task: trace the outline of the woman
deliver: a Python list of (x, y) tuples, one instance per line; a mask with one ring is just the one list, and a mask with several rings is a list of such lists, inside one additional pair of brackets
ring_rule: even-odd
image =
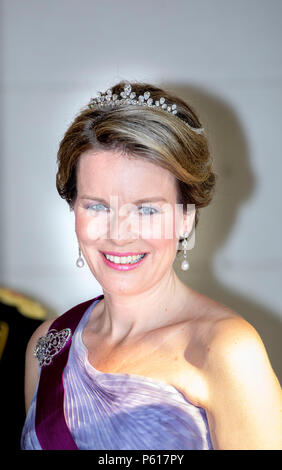
[(33, 335), (27, 348), (25, 389), (27, 416), (22, 435), (22, 449), (281, 449), (281, 390), (260, 337), (251, 325), (231, 309), (203, 295), (181, 282), (172, 267), (176, 254), (181, 254), (183, 249), (182, 269), (187, 269), (186, 248), (199, 219), (199, 210), (211, 201), (215, 184), (215, 176), (204, 130), (192, 108), (178, 98), (156, 87), (146, 84), (121, 82), (105, 93), (99, 93), (77, 117), (64, 136), (58, 152), (57, 190), (75, 213), (75, 229), (79, 246), (78, 267), (83, 266), (85, 260), (103, 290), (102, 295), (78, 305), (57, 319), (45, 322)]

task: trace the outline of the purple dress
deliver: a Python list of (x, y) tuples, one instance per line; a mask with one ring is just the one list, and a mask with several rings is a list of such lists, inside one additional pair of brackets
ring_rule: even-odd
[[(143, 376), (123, 373), (105, 373), (97, 370), (89, 363), (87, 350), (82, 340), (82, 333), (97, 299), (86, 309), (73, 335), (67, 363), (63, 373), (64, 400), (63, 404), (65, 420), (76, 446), (82, 450), (213, 450), (205, 410), (190, 403), (177, 388), (165, 382)], [(37, 437), (35, 423), (37, 393), (39, 380), (26, 419), (22, 433), (21, 446), (22, 450), (41, 450), (42, 448)]]

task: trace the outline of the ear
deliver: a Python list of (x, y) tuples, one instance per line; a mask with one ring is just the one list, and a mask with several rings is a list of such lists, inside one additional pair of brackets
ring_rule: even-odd
[(196, 211), (195, 204), (186, 204), (187, 208), (183, 207), (183, 213), (182, 222), (181, 226), (180, 237), (184, 238), (185, 237), (185, 233), (189, 235), (193, 231), (195, 220)]

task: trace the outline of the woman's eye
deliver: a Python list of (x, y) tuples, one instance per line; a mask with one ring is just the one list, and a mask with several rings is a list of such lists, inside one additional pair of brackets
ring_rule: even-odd
[[(90, 204), (86, 206), (86, 209), (92, 210), (98, 212), (104, 212), (104, 209), (108, 209), (102, 204), (91, 204), (90, 206)], [(102, 207), (102, 211), (101, 209)]]
[(156, 209), (152, 207), (146, 206), (144, 208), (144, 206), (140, 208), (140, 210), (144, 210), (143, 215), (155, 215), (153, 214), (158, 213), (160, 212)]
[[(100, 204), (88, 204), (86, 207), (87, 210), (90, 210), (96, 212), (106, 212), (109, 210), (104, 204), (98, 203)], [(138, 208), (142, 213), (142, 215), (153, 215), (160, 212), (157, 209), (149, 206), (144, 206)]]

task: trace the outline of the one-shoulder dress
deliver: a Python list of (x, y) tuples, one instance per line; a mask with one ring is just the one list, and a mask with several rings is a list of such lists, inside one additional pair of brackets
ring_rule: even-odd
[[(69, 430), (72, 439), (79, 450), (213, 450), (205, 409), (192, 405), (178, 389), (168, 383), (144, 376), (122, 373), (104, 373), (94, 368), (88, 360), (87, 350), (82, 340), (82, 333), (93, 307), (100, 300), (95, 300), (84, 312), (73, 335), (66, 366), (62, 375), (64, 393), (63, 402), (64, 419)], [(21, 437), (21, 449), (26, 450), (42, 450), (36, 431), (36, 408), (39, 377), (33, 398), (27, 414)], [(54, 428), (50, 429), (50, 433), (55, 432)]]

